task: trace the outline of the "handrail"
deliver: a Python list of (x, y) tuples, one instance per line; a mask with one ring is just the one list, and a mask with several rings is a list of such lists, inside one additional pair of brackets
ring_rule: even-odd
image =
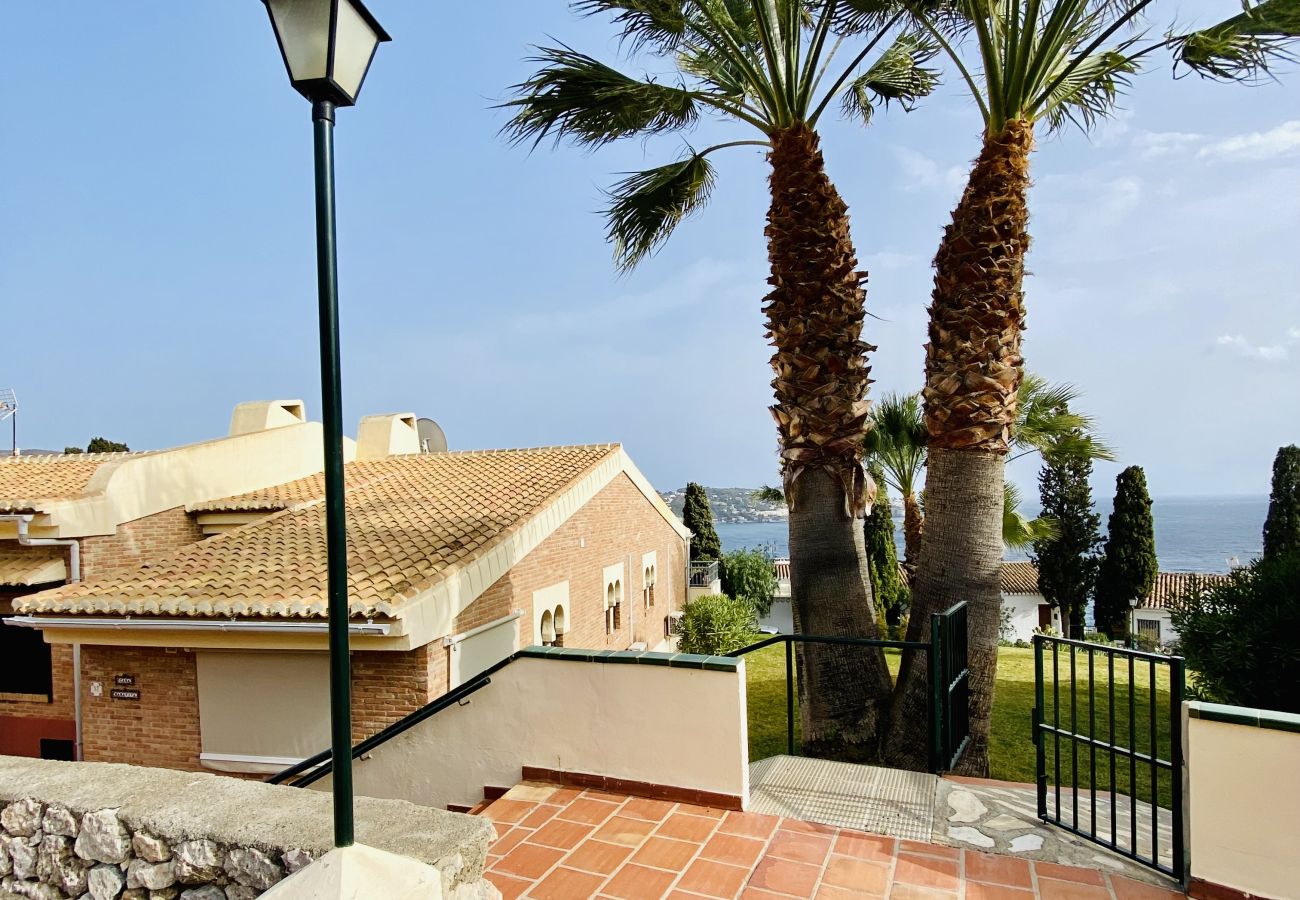
[[(474, 680), (451, 690), (352, 747), (351, 756), (355, 759), (379, 746), (488, 685), (491, 681), (490, 676), (517, 658), (520, 654), (516, 652), (478, 674)], [(266, 783), (280, 784), (305, 772), (309, 773), (291, 782), (294, 787), (306, 787), (328, 774), (333, 770), (332, 750), (324, 750), (266, 779)]]
[(1043, 634), (1035, 634), (1032, 638), (1036, 641), (1049, 642), (1101, 650), (1118, 655), (1129, 656), (1140, 659), (1154, 660), (1158, 662), (1167, 662), (1177, 656), (1137, 650), (1105, 644)]
[(812, 643), (893, 648), (927, 651), (931, 649), (928, 643), (912, 641), (856, 638), (795, 634), (787, 634), (774, 636), (724, 655), (731, 657), (739, 657), (777, 643), (793, 641)]

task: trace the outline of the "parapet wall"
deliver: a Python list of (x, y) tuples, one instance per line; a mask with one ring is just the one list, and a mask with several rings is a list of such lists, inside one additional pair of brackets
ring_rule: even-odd
[[(0, 896), (13, 894), (38, 900), (90, 897), (94, 900), (251, 900), (332, 848), (332, 819), (330, 795), (217, 776), (113, 764), (56, 762), (0, 756)], [(358, 798), (356, 805), (357, 842), (429, 864), (441, 872), (444, 897), (495, 896), (482, 873), (492, 829), (486, 820), (420, 807), (404, 801)]]

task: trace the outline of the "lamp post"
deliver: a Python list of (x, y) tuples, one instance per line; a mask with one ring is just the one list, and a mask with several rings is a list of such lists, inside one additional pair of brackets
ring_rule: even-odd
[(333, 129), (336, 108), (354, 104), (378, 45), (391, 39), (359, 0), (264, 0), (292, 86), (312, 103), (315, 155), (315, 190), (320, 351), (323, 409), (331, 716), (332, 777), (335, 843), (339, 848), (354, 844), (346, 537), (338, 319)]
[(1138, 645), (1136, 639), (1136, 611), (1139, 601), (1137, 597), (1132, 597), (1129, 602), (1130, 608), (1130, 617), (1129, 626), (1130, 630), (1129, 639), (1129, 645), (1130, 649), (1137, 649)]

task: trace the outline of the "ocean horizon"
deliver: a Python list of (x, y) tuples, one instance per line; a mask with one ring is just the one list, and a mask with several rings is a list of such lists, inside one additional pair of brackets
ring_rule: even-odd
[[(1161, 571), (1226, 572), (1236, 563), (1246, 564), (1262, 553), (1262, 529), (1270, 498), (1262, 496), (1228, 496), (1172, 497), (1152, 500), (1158, 561)], [(757, 548), (777, 557), (789, 555), (788, 522), (782, 520), (766, 522), (718, 523), (716, 527), (724, 551), (743, 548)], [(901, 556), (902, 540), (901, 509), (895, 501), (895, 537)], [(1104, 506), (1098, 505), (1103, 541), (1110, 512), (1109, 502)], [(1030, 555), (1019, 551), (1008, 551), (1004, 557), (1009, 560), (1026, 560)], [(1038, 515), (1039, 505), (1026, 503), (1021, 510), (1030, 517)]]

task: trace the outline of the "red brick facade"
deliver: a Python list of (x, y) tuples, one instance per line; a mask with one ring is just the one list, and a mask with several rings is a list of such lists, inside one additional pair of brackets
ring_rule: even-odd
[(118, 567), (139, 564), (168, 551), (202, 540), (203, 535), (194, 518), (187, 514), (182, 506), (119, 525), (115, 534), (85, 538), (80, 541), (82, 578), (91, 578)]

